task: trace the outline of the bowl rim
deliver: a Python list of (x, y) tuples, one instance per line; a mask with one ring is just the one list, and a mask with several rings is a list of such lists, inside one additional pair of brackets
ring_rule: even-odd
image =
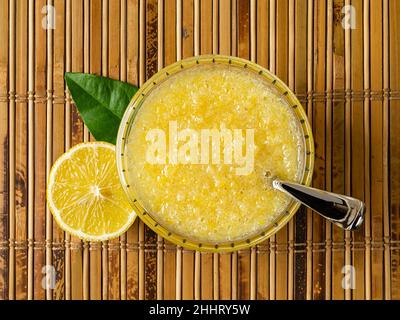
[(142, 221), (152, 230), (170, 242), (188, 249), (211, 252), (228, 252), (246, 249), (262, 242), (276, 233), (284, 226), (288, 223), (300, 207), (300, 203), (295, 201), (291, 202), (285, 211), (281, 214), (264, 230), (245, 239), (220, 243), (210, 242), (202, 242), (184, 237), (167, 229), (149, 214), (140, 203), (126, 179), (124, 165), (124, 155), (126, 136), (135, 119), (136, 115), (148, 93), (161, 82), (170, 76), (183, 70), (201, 64), (207, 64), (220, 63), (242, 67), (254, 72), (268, 80), (286, 100), (292, 107), (300, 125), (303, 135), (305, 148), (304, 153), (304, 163), (303, 172), (300, 183), (308, 186), (311, 184), (314, 165), (314, 154), (315, 154), (312, 130), (305, 111), (300, 102), (295, 95), (284, 82), (265, 68), (253, 62), (237, 57), (221, 55), (200, 55), (181, 60), (170, 65), (160, 70), (144, 83), (132, 98), (125, 112), (120, 125), (118, 133), (116, 149), (116, 158), (119, 177), (123, 188), (134, 210)]

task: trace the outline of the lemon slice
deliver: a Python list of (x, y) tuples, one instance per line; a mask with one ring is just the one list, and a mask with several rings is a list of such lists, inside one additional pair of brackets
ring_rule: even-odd
[(136, 215), (128, 201), (119, 180), (116, 164), (115, 147), (108, 143), (102, 142), (81, 143), (72, 148), (58, 159), (52, 167), (49, 177), (47, 191), (47, 201), (50, 209), (55, 219), (62, 229), (82, 239), (90, 241), (102, 241), (117, 237), (126, 231), (135, 219)]

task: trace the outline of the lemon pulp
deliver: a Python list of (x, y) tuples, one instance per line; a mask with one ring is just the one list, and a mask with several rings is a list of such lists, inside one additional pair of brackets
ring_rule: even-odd
[[(285, 101), (264, 78), (248, 70), (216, 63), (212, 65), (201, 65), (180, 72), (171, 76), (149, 93), (136, 115), (126, 141), (125, 155), (126, 179), (135, 192), (142, 205), (158, 222), (168, 229), (186, 238), (208, 242), (222, 242), (243, 239), (264, 229), (278, 217), (290, 203), (290, 199), (282, 193), (273, 189), (267, 181), (267, 177), (277, 176), (282, 179), (296, 181), (301, 177), (303, 165), (304, 141), (298, 121), (290, 106)], [(246, 175), (236, 175), (234, 165), (220, 164), (151, 164), (146, 157), (150, 142), (146, 138), (147, 133), (154, 128), (164, 130), (169, 141), (169, 128), (171, 121), (176, 122), (179, 129), (191, 128), (197, 130), (223, 127), (233, 129), (254, 129), (254, 167), (251, 173)]]
[(47, 190), (47, 200), (51, 211), (57, 222), (63, 229), (80, 238), (93, 241), (102, 241), (117, 237), (127, 230), (134, 220), (136, 216), (126, 197), (119, 180), (115, 160), (115, 147), (109, 143), (99, 142), (79, 144), (68, 151), (57, 160), (51, 170)]

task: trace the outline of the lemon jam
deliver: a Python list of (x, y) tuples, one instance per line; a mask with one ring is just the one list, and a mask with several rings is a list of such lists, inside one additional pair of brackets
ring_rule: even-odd
[[(186, 238), (200, 241), (216, 243), (239, 240), (261, 231), (271, 224), (288, 206), (291, 200), (284, 194), (272, 188), (271, 178), (276, 176), (284, 180), (299, 181), (303, 171), (304, 139), (299, 122), (292, 109), (274, 87), (266, 79), (251, 71), (237, 66), (216, 63), (209, 65), (198, 65), (169, 76), (148, 93), (136, 115), (125, 142), (126, 180), (135, 191), (138, 200), (154, 219), (169, 230)], [(171, 155), (168, 149), (171, 145), (171, 122), (180, 130), (190, 129), (197, 132), (206, 129), (215, 129), (242, 130), (243, 135), (246, 130), (253, 130), (254, 136), (253, 162), (250, 170), (241, 175), (237, 171), (238, 163), (224, 163), (222, 139), (220, 144), (221, 160), (218, 164), (210, 160), (209, 163), (195, 162), (178, 163), (169, 161)], [(155, 129), (165, 134), (165, 162), (155, 163), (148, 160), (150, 143), (148, 134)], [(210, 143), (211, 153), (216, 152)], [(244, 155), (246, 148), (244, 144), (242, 150)], [(181, 140), (178, 147), (184, 145)], [(242, 142), (246, 142), (243, 136)]]

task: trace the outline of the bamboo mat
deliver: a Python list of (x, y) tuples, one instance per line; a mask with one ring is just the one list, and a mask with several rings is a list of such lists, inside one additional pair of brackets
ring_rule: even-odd
[[(400, 0), (110, 0), (0, 0), (0, 299), (400, 299)], [(314, 131), (316, 156), (314, 186), (364, 199), (368, 208), (364, 226), (357, 232), (344, 232), (303, 207), (288, 225), (268, 241), (252, 249), (230, 254), (213, 254), (188, 251), (164, 241), (139, 221), (120, 239), (100, 244), (83, 242), (62, 232), (52, 218), (45, 201), (46, 178), (53, 162), (66, 150), (76, 143), (92, 139), (65, 90), (64, 71), (78, 71), (98, 74), (140, 85), (160, 68), (182, 58), (207, 53), (217, 53), (238, 56), (255, 61), (275, 73), (295, 91), (307, 112)], [(355, 29), (342, 29), (342, 8), (346, 4), (355, 8)], [(55, 29), (42, 29), (46, 3), (55, 7)], [(345, 265), (354, 267), (355, 288), (344, 290), (342, 284)], [(49, 285), (43, 286), (47, 278)]]

